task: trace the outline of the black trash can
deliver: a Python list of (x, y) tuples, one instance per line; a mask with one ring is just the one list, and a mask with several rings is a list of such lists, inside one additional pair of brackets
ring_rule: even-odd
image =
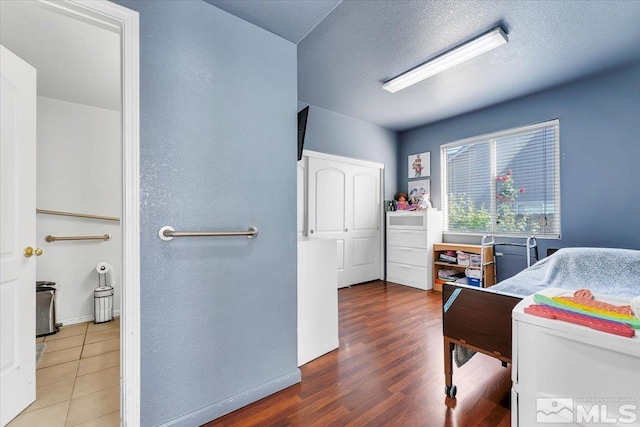
[(56, 282), (38, 281), (36, 284), (36, 337), (38, 337), (55, 334), (59, 331), (59, 326), (56, 322), (55, 297), (56, 288), (54, 287)]

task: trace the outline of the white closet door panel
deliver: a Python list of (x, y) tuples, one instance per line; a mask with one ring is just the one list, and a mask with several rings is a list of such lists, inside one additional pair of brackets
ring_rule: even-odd
[(337, 240), (337, 267), (339, 271), (344, 271), (345, 269), (345, 241), (343, 240)]
[(353, 239), (353, 248), (354, 252), (353, 263), (354, 267), (359, 267), (376, 265), (378, 260), (377, 254), (378, 250), (377, 244), (379, 240), (374, 237), (365, 237), (363, 238), (357, 238)]
[(351, 267), (352, 261), (348, 258), (351, 253), (350, 248), (351, 244), (350, 240), (346, 239), (337, 240), (337, 287), (340, 288), (346, 287), (351, 285)]
[(338, 287), (350, 286), (349, 271), (350, 262), (349, 257), (351, 253), (349, 249), (350, 243), (347, 239), (346, 206), (350, 196), (347, 187), (347, 171), (343, 167), (342, 163), (328, 160), (309, 157), (307, 165), (308, 192), (307, 196), (308, 204), (308, 237), (315, 238), (335, 239), (337, 243), (337, 271)]
[(353, 284), (379, 279), (381, 272), (380, 227), (382, 216), (380, 178), (380, 169), (376, 168), (350, 165), (350, 184), (349, 188), (352, 192), (352, 211), (350, 212), (349, 231), (348, 235), (352, 242), (352, 261), (350, 278)]
[(377, 170), (363, 172), (359, 171), (352, 177), (353, 191), (353, 230), (369, 230), (374, 231), (380, 225), (380, 215), (377, 210), (377, 206), (379, 201), (379, 193), (380, 189), (378, 184), (379, 180), (372, 173), (380, 174)]
[(315, 233), (336, 232), (343, 232), (346, 227), (345, 220), (345, 176), (344, 172), (333, 168), (328, 169), (323, 169), (315, 171)]

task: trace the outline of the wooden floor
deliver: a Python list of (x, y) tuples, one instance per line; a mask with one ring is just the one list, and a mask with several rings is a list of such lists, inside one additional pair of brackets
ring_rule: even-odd
[(380, 281), (376, 281), (339, 290), (340, 348), (301, 367), (302, 382), (211, 422), (206, 426), (244, 426), (253, 425), (276, 426), (459, 426), (510, 426), (509, 396), (510, 390), (510, 368), (503, 368), (498, 360), (477, 353), (464, 367), (454, 370), (454, 383), (459, 388), (456, 400), (444, 396), (443, 348), (441, 314), (441, 294), (433, 291), (424, 291)]

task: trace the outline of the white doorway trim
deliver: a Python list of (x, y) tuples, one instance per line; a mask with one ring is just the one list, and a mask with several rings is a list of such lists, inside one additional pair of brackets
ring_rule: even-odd
[(42, 6), (66, 15), (121, 34), (122, 147), (123, 175), (122, 187), (123, 200), (122, 223), (123, 246), (122, 251), (123, 279), (121, 307), (121, 425), (126, 426), (138, 426), (140, 422), (140, 243), (139, 164), (139, 13), (105, 0), (68, 0), (60, 1), (40, 0)]
[(303, 156), (311, 157), (339, 162), (344, 163), (363, 166), (368, 167), (376, 168), (384, 170), (385, 166), (383, 163), (379, 163), (371, 161), (352, 158), (335, 155), (319, 152), (307, 150), (303, 150)]

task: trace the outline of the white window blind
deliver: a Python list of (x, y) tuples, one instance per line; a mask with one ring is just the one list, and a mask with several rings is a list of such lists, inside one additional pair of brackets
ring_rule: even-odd
[(492, 234), (504, 236), (530, 236), (560, 238), (559, 130), (559, 120), (554, 120), (538, 124), (467, 139), (441, 146), (443, 210), (446, 218), (445, 231), (464, 234)]

